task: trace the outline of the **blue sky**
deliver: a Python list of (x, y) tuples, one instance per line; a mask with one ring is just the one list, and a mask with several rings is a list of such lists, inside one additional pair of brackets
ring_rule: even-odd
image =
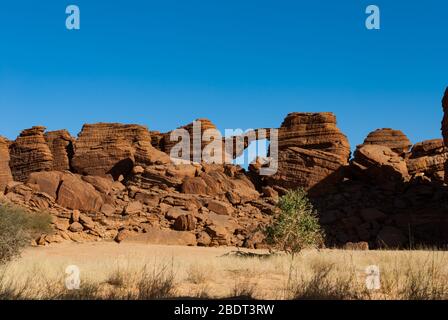
[[(167, 131), (199, 117), (209, 117), (220, 129), (231, 128), (278, 127), (287, 113), (295, 111), (332, 111), (337, 115), (339, 126), (348, 137), (353, 149), (372, 129), (390, 127), (403, 130), (413, 142), (440, 137), (441, 99), (448, 82), (448, 28), (446, 24), (447, 2), (443, 0), (409, 1), (351, 0), (340, 1), (228, 0), (101, 1), (97, 0), (47, 1), (3, 1), (0, 7), (0, 134), (12, 139), (23, 129), (35, 125), (45, 125), (49, 130), (67, 128), (75, 136), (83, 123), (104, 122), (141, 123), (154, 130)], [(81, 13), (81, 31), (70, 31), (65, 28), (65, 7), (70, 4), (79, 5)], [(365, 8), (371, 3), (381, 8), (381, 30), (368, 31), (365, 27)]]

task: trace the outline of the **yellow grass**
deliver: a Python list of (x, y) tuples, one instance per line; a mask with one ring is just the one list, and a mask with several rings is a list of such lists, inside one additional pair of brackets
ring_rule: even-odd
[[(448, 299), (448, 253), (430, 250), (410, 251), (376, 251), (308, 250), (297, 255), (292, 263), (290, 257), (282, 254), (264, 258), (254, 257), (224, 256), (236, 248), (211, 248), (168, 246), (151, 246), (139, 243), (117, 243), (102, 242), (98, 243), (52, 245), (48, 247), (27, 249), (19, 260), (14, 261), (0, 271), (0, 299), (99, 299), (156, 299), (174, 297), (221, 298), (238, 296), (264, 299)], [(77, 265), (81, 272), (81, 290), (68, 291), (65, 287), (65, 270), (68, 265)], [(381, 289), (377, 290), (366, 289), (366, 266), (375, 265), (380, 268)], [(251, 251), (260, 254), (267, 253), (262, 251)]]

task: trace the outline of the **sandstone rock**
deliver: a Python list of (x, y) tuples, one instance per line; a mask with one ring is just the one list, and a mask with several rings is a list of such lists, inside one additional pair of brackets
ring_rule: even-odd
[(341, 172), (342, 168), (347, 165), (350, 153), (350, 147), (347, 138), (336, 126), (336, 117), (331, 113), (291, 113), (285, 119), (279, 131), (278, 152), (278, 170), (276, 174), (270, 176), (266, 179), (269, 184), (286, 188), (293, 188), (302, 187), (308, 190), (313, 189), (313, 192), (318, 192), (341, 180), (343, 176)]
[(100, 210), (101, 212), (102, 213), (107, 216), (111, 216), (115, 214), (116, 213), (116, 209), (113, 205), (105, 203), (106, 204), (103, 204)]
[(435, 139), (421, 142), (414, 145), (408, 158), (406, 158), (407, 167), (410, 175), (414, 176), (415, 175), (422, 174), (434, 180), (440, 180), (444, 176), (445, 164), (448, 160), (448, 148), (445, 147), (442, 139)]
[(74, 152), (73, 147), (74, 138), (65, 130), (59, 130), (57, 131), (52, 131), (45, 133), (45, 139), (53, 156), (53, 164), (51, 170), (56, 171), (66, 171), (70, 170), (70, 162)]
[(211, 242), (211, 237), (205, 232), (203, 231), (199, 233), (197, 237), (197, 245), (200, 246), (205, 246), (205, 247), (209, 246)]
[(72, 166), (76, 172), (86, 175), (97, 175), (102, 176), (110, 173), (116, 180), (122, 175), (126, 175), (130, 173), (135, 165), (147, 165), (162, 160), (169, 161), (169, 157), (151, 146), (151, 138), (149, 132), (145, 127), (137, 125), (126, 125), (114, 123), (85, 124), (75, 144), (75, 153), (72, 162)]
[(143, 205), (141, 202), (137, 201), (132, 201), (134, 202), (131, 202), (126, 206), (124, 210), (124, 214), (129, 215), (137, 214), (143, 210)]
[(211, 225), (206, 227), (206, 231), (211, 238), (211, 244), (216, 246), (223, 245), (229, 245), (230, 241), (230, 234), (229, 234), (227, 229), (221, 226)]
[(44, 135), (45, 127), (34, 127), (30, 129), (23, 130), (19, 136), (10, 146), (10, 167), (14, 180), (23, 182), (27, 180), (29, 176), (32, 172), (49, 171), (53, 168), (53, 157), (51, 151), (46, 142)]
[(118, 182), (114, 182), (112, 178), (110, 177), (90, 176), (81, 176), (82, 180), (89, 183), (90, 184), (100, 193), (106, 195), (110, 194), (110, 193), (114, 188)]
[(379, 145), (389, 147), (393, 151), (401, 155), (408, 152), (412, 144), (403, 132), (399, 130), (395, 130), (390, 128), (384, 128), (382, 129), (378, 129), (370, 133), (364, 141), (363, 145), (371, 144), (375, 145)]
[(366, 144), (368, 145), (359, 146), (355, 152), (355, 156), (352, 162), (352, 168), (357, 176), (380, 185), (388, 187), (409, 180), (409, 176), (405, 160), (389, 148), (385, 146)]
[(119, 231), (114, 240), (118, 243), (120, 243), (130, 236), (130, 232), (128, 230), (124, 229), (120, 231)]
[(201, 172), (198, 177), (186, 177), (183, 181), (181, 188), (182, 192), (187, 194), (208, 195), (213, 196), (230, 194), (232, 198), (237, 199), (243, 203), (259, 198), (259, 194), (252, 182), (238, 169), (238, 173), (234, 174), (234, 176), (230, 176), (224, 172), (217, 170), (206, 172)]
[(167, 219), (172, 220), (176, 220), (181, 216), (190, 214), (189, 213), (189, 212), (184, 210), (177, 207), (173, 207), (169, 208), (165, 216)]
[(53, 198), (57, 200), (57, 192), (62, 179), (63, 173), (56, 171), (49, 172), (37, 172), (31, 173), (26, 184), (30, 184), (38, 186), (38, 190), (46, 193)]
[(344, 176), (341, 158), (337, 155), (323, 151), (311, 150), (295, 147), (291, 147), (279, 153), (279, 162), (278, 171), (275, 175), (267, 177), (270, 185), (279, 186), (289, 189), (294, 189), (302, 187), (313, 192), (318, 193), (326, 190), (328, 186), (338, 183)]
[(278, 199), (279, 195), (278, 192), (271, 187), (267, 186), (266, 186), (262, 188), (263, 194), (265, 197), (269, 197), (274, 199)]
[(82, 223), (81, 225), (79, 222), (74, 222), (70, 225), (69, 230), (73, 232), (78, 232), (83, 231), (84, 227), (83, 229)]
[(72, 213), (71, 218), (73, 222), (78, 222), (80, 221), (80, 217), (81, 215), (79, 211), (80, 210), (73, 210)]
[(444, 138), (445, 146), (448, 146), (448, 86), (447, 88), (444, 95), (444, 96), (442, 100), (442, 105), (444, 113), (444, 115), (442, 123), (442, 134)]
[(327, 152), (340, 156), (342, 165), (347, 163), (350, 153), (350, 147), (346, 136), (336, 127), (336, 118), (334, 114), (329, 112), (315, 113), (300, 113), (297, 112), (288, 114), (281, 127), (279, 133), (279, 149), (282, 150), (291, 147), (298, 147), (309, 150), (318, 150)]
[(103, 203), (103, 201), (100, 195), (93, 186), (86, 182), (85, 182), (78, 176), (70, 174), (64, 174), (62, 178), (58, 193), (57, 199), (57, 203), (63, 207), (70, 209), (76, 209), (81, 210), (86, 212), (99, 211)]
[(175, 230), (180, 231), (190, 231), (194, 230), (196, 226), (196, 222), (194, 216), (190, 214), (186, 215), (182, 215), (177, 218), (173, 226)]
[[(199, 157), (199, 163), (202, 156), (202, 150), (211, 142), (203, 141), (202, 137), (205, 131), (211, 129), (216, 129), (216, 127), (210, 120), (206, 119), (198, 119), (193, 122), (187, 125), (177, 128), (180, 129), (185, 129), (189, 133), (190, 139), (190, 151), (189, 149), (190, 156), (190, 160), (194, 161), (194, 145), (197, 145), (200, 149), (200, 154), (196, 155)], [(164, 151), (170, 156), (172, 148), (180, 142), (176, 140), (172, 141), (170, 136), (172, 132), (169, 132), (164, 135), (163, 141)], [(174, 155), (173, 157), (181, 159), (185, 156), (179, 153), (178, 155)], [(194, 132), (194, 123), (199, 124), (197, 132)]]
[(212, 200), (208, 202), (208, 208), (209, 210), (221, 215), (231, 215), (234, 211), (233, 207), (229, 204), (224, 202), (215, 200)]
[(12, 182), (13, 180), (12, 174), (9, 165), (10, 160), (9, 149), (9, 142), (4, 138), (0, 136), (0, 192), (2, 195), (5, 190), (8, 183)]

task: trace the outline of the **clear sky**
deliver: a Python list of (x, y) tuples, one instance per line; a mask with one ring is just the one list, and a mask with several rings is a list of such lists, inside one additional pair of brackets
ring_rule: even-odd
[[(403, 130), (413, 142), (440, 137), (441, 99), (448, 82), (448, 2), (444, 0), (411, 1), (397, 0), (292, 1), (278, 0), (144, 0), (110, 1), (91, 0), (55, 1), (16, 0), (2, 2), (0, 8), (0, 134), (12, 139), (23, 129), (35, 125), (44, 125), (50, 130), (66, 128), (75, 136), (83, 123), (104, 122), (142, 123), (153, 130), (167, 131), (199, 117), (209, 117), (220, 129), (237, 128), (278, 127), (287, 113), (295, 111), (332, 111), (337, 115), (339, 126), (348, 137), (353, 149), (372, 129), (390, 127)], [(65, 9), (68, 4), (77, 4), (81, 12), (81, 30), (71, 32), (65, 28)], [(365, 8), (371, 3), (381, 8), (381, 30), (366, 30), (365, 25)]]

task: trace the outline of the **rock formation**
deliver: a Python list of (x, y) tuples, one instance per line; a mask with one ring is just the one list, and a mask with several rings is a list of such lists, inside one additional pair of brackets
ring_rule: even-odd
[(10, 158), (9, 151), (9, 142), (4, 138), (0, 136), (0, 193), (4, 192), (5, 188), (13, 179), (11, 171), (9, 165)]
[(53, 157), (50, 149), (48, 146), (44, 136), (45, 127), (37, 126), (23, 131), (22, 131), (18, 138), (10, 145), (10, 166), (14, 180), (23, 182), (27, 180), (30, 173), (35, 172), (52, 170), (53, 164)]
[[(155, 243), (206, 246), (228, 245), (251, 248), (266, 248), (261, 230), (278, 214), (277, 204), (280, 196), (289, 189), (303, 187), (307, 189), (327, 235), (327, 245), (355, 249), (409, 247), (420, 245), (436, 245), (445, 246), (448, 240), (448, 191), (442, 180), (448, 152), (441, 139), (428, 140), (415, 144), (409, 152), (410, 142), (402, 132), (390, 129), (380, 129), (372, 132), (356, 150), (349, 163), (350, 149), (346, 136), (336, 127), (336, 117), (331, 113), (291, 113), (285, 119), (279, 130), (278, 153), (278, 172), (272, 176), (260, 176), (259, 171), (268, 164), (265, 159), (259, 158), (250, 165), (249, 172), (236, 165), (186, 161), (173, 161), (168, 154), (177, 142), (167, 140), (168, 133), (149, 132), (144, 126), (105, 123), (85, 125), (76, 140), (63, 130), (45, 133), (44, 127), (35, 127), (23, 131), (14, 143), (0, 137), (0, 195), (5, 194), (0, 199), (23, 207), (31, 211), (46, 211), (53, 215), (54, 234), (40, 236), (35, 242), (40, 245), (54, 242), (71, 241), (80, 242), (107, 239), (119, 242), (133, 240)], [(203, 120), (201, 133), (215, 126), (209, 121)], [(443, 123), (444, 137), (448, 140), (448, 121), (446, 117)], [(448, 114), (448, 89), (442, 104)], [(199, 145), (203, 151), (211, 143), (203, 140)], [(184, 127), (191, 137), (193, 128), (191, 124)], [(247, 147), (249, 142), (246, 135), (243, 146)], [(231, 137), (232, 143), (242, 137)]]
[(340, 132), (336, 125), (336, 117), (331, 113), (291, 113), (285, 119), (279, 131), (279, 139), (278, 143), (279, 155), (279, 165), (278, 172), (274, 175), (267, 178), (270, 185), (280, 186), (284, 188), (292, 188), (303, 187), (309, 190), (315, 191), (324, 190), (329, 186), (339, 181), (343, 176), (342, 171), (343, 167), (347, 165), (350, 153), (350, 147), (346, 136)]
[[(447, 88), (444, 95), (442, 102), (443, 112), (444, 110), (444, 116), (442, 122), (442, 135), (444, 139), (445, 146), (447, 146), (448, 148), (448, 88)], [(445, 168), (445, 181), (448, 182), (448, 163), (447, 161)]]
[(444, 178), (444, 170), (445, 164), (448, 160), (448, 148), (445, 147), (442, 139), (434, 139), (421, 142), (414, 145), (406, 161), (408, 169), (410, 175), (415, 176), (417, 175), (429, 177), (432, 181), (438, 181), (442, 182)]
[(45, 133), (45, 138), (48, 145), (53, 156), (53, 163), (52, 170), (57, 171), (61, 171), (70, 170), (70, 161), (73, 156), (73, 144), (74, 140), (69, 133), (65, 130), (58, 130)]
[(369, 145), (367, 144), (375, 145), (379, 145), (389, 147), (393, 151), (401, 155), (402, 155), (408, 152), (412, 144), (403, 132), (399, 130), (395, 130), (390, 128), (384, 128), (382, 129), (378, 129), (368, 134), (367, 138), (364, 141), (363, 145)]
[(145, 127), (137, 125), (126, 125), (114, 123), (85, 124), (76, 142), (74, 156), (72, 160), (72, 166), (75, 172), (87, 175), (103, 175), (111, 174), (116, 180), (121, 175), (125, 175), (129, 173), (135, 165), (141, 165), (150, 164), (155, 154), (160, 153), (151, 145), (151, 138), (149, 132)]
[(353, 173), (357, 175), (360, 178), (379, 185), (386, 188), (393, 188), (398, 184), (409, 180), (409, 175), (407, 166), (405, 160), (387, 146), (366, 144), (358, 147), (355, 152), (352, 164)]

